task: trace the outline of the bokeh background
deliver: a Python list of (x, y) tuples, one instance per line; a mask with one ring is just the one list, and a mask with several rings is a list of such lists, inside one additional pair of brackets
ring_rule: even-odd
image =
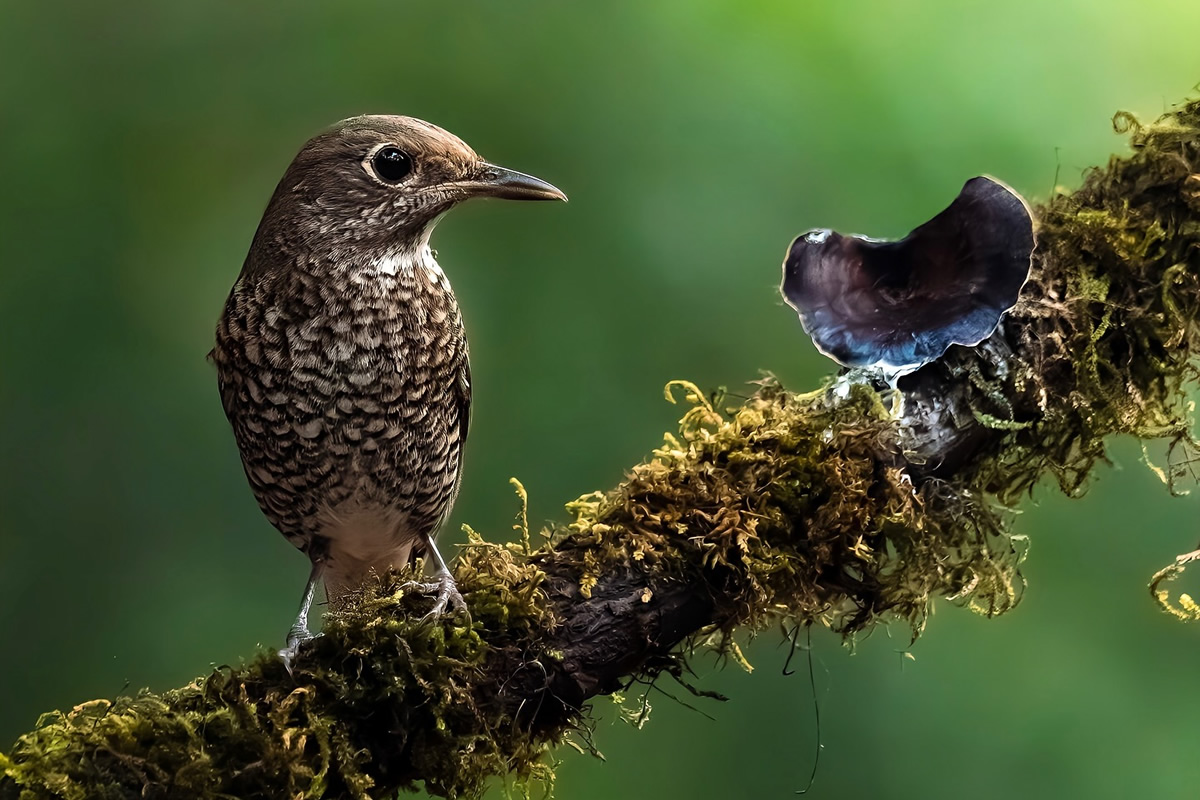
[[(571, 194), (569, 206), (480, 203), (453, 213), (434, 240), (461, 299), (472, 338), (477, 402), (464, 493), (445, 540), (461, 541), (461, 521), (504, 539), (516, 507), (507, 479), (516, 474), (530, 490), (533, 520), (561, 517), (563, 501), (615, 482), (658, 443), (679, 412), (660, 396), (668, 378), (735, 388), (769, 368), (795, 388), (810, 388), (828, 369), (776, 295), (779, 261), (792, 235), (814, 226), (899, 236), (949, 202), (967, 176), (996, 174), (1036, 201), (1124, 147), (1108, 122), (1118, 108), (1154, 117), (1200, 82), (1200, 5), (1191, 0), (946, 2), (511, 2), (1, 3), (0, 12), (0, 735), (4, 748), (44, 711), (145, 686), (161, 690), (282, 641), (306, 574), (306, 561), (265, 523), (247, 489), (205, 357), (215, 321), (272, 188), (300, 144), (323, 125), (358, 112), (409, 113), (458, 132), (488, 158), (548, 178)], [(812, 637), (823, 750), (814, 798), (1192, 797), (1200, 786), (1198, 633), (1156, 611), (1144, 587), (1151, 573), (1197, 543), (1197, 501), (1169, 497), (1130, 442), (1119, 442), (1085, 498), (1069, 501), (1043, 489), (1019, 522), (1032, 541), (1026, 597), (1016, 612), (992, 621), (940, 604), (923, 638), (910, 648), (906, 630), (878, 630), (850, 652), (828, 633)], [(699, 702), (707, 717), (654, 695), (652, 721), (638, 732), (597, 702), (599, 760), (562, 750), (559, 798), (787, 797), (807, 783), (817, 735), (806, 666), (785, 678), (779, 635), (765, 634), (747, 649), (755, 674), (697, 659), (701, 687), (730, 695), (730, 703)]]

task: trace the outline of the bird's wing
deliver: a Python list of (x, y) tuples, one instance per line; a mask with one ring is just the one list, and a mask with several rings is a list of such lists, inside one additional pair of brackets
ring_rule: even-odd
[(460, 446), (465, 445), (469, 427), (471, 406), (471, 374), (469, 354), (464, 354), (463, 362), (456, 382), (455, 393), (459, 414), (460, 438)]

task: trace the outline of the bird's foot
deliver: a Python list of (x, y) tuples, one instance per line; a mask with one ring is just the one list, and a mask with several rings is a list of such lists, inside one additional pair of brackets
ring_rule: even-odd
[(305, 643), (320, 637), (321, 633), (314, 634), (309, 631), (306, 624), (298, 620), (292, 627), (288, 634), (285, 647), (278, 651), (279, 656), (290, 676), (293, 672), (293, 662), (297, 655), (298, 648)]
[(313, 561), (312, 568), (305, 590), (297, 617), (288, 634), (285, 647), (278, 652), (290, 676), (293, 671), (292, 665), (300, 645), (317, 637), (320, 633), (315, 635), (310, 632), (308, 626), (308, 616), (317, 585), (320, 581), (325, 567), (324, 559), (318, 558)]
[(449, 608), (455, 611), (462, 611), (470, 620), (470, 615), (465, 600), (457, 587), (453, 577), (449, 571), (437, 573), (434, 580), (429, 582), (411, 581), (404, 584), (401, 588), (406, 590), (413, 589), (435, 597), (433, 608), (422, 618), (427, 620), (440, 618)]

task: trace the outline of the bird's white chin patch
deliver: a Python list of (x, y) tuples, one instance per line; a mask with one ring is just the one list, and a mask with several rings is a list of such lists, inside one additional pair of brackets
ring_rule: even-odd
[(430, 241), (434, 229), (444, 216), (444, 212), (428, 223), (417, 240), (410, 244), (395, 248), (376, 258), (372, 264), (374, 270), (386, 275), (394, 276), (405, 270), (423, 268), (439, 276), (445, 277), (431, 250)]
[(393, 277), (418, 270), (422, 270), (437, 282), (445, 282), (445, 274), (438, 264), (430, 248), (427, 241), (418, 244), (418, 249), (403, 249), (389, 252), (371, 261), (371, 272)]

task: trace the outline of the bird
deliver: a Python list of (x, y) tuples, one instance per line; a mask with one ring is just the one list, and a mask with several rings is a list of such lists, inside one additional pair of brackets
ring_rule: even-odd
[(466, 332), (455, 295), (429, 244), (436, 223), (458, 203), (474, 197), (566, 201), (566, 194), (544, 180), (487, 162), (457, 136), (424, 120), (398, 115), (364, 115), (345, 119), (309, 140), (292, 161), (268, 203), (241, 270), (220, 315), (213, 352), (219, 392), (252, 491), (265, 517), (312, 562), (297, 617), (279, 654), (289, 669), (300, 645), (314, 637), (307, 622), (317, 585), (323, 583), (328, 604), (337, 609), (369, 578), (428, 556), (435, 569), (431, 580), (411, 583), (434, 598), (431, 616), (467, 607), (434, 541), (459, 492), (471, 407), (472, 385)]

